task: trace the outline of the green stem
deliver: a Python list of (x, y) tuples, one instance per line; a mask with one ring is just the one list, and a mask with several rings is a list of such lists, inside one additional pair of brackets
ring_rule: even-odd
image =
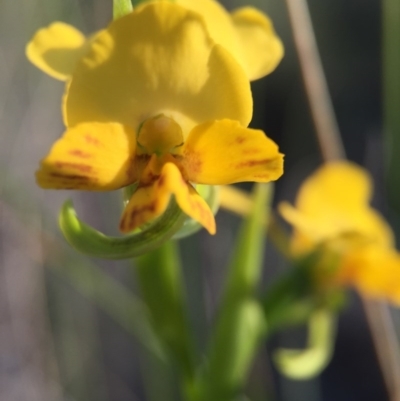
[(306, 322), (315, 308), (315, 303), (313, 299), (306, 295), (312, 294), (311, 284), (309, 274), (302, 267), (295, 266), (288, 272), (281, 277), (266, 293), (262, 301), (263, 309), (267, 320), (270, 333), (291, 325), (294, 325)]
[(266, 334), (266, 326), (263, 312), (255, 297), (256, 287), (260, 280), (265, 239), (265, 224), (272, 195), (272, 185), (258, 184), (255, 187), (254, 200), (254, 206), (251, 213), (246, 219), (241, 229), (230, 266), (226, 289), (225, 289), (214, 334), (208, 351), (208, 367), (199, 385), (199, 397), (201, 401), (225, 401), (232, 400), (244, 386), (248, 371), (262, 336)]
[(288, 271), (276, 282), (267, 291), (261, 301), (268, 324), (269, 332), (271, 333), (286, 327), (306, 323), (315, 312), (321, 308), (336, 312), (342, 308), (345, 303), (344, 293), (340, 289), (330, 288), (321, 289), (321, 285), (315, 282), (315, 270), (317, 265), (319, 270), (326, 269), (326, 275), (337, 268), (338, 260), (335, 254), (330, 255), (328, 259), (324, 247), (319, 247), (308, 254), (296, 260), (292, 260), (292, 265)]
[(229, 270), (229, 274), (222, 302), (221, 311), (229, 309), (231, 302), (236, 302), (236, 299), (254, 295), (258, 283), (259, 283), (262, 267), (262, 261), (266, 238), (265, 224), (269, 221), (270, 207), (273, 194), (273, 187), (271, 184), (267, 185), (257, 184), (253, 195), (255, 200), (253, 206), (251, 214), (247, 217), (238, 236), (239, 240), (234, 252), (232, 258)]
[(182, 271), (176, 242), (170, 241), (165, 243), (160, 247), (152, 252), (141, 256), (136, 259), (136, 271), (143, 298), (150, 311), (155, 330), (169, 351), (171, 358), (175, 361), (182, 376), (184, 385), (183, 391), (187, 394), (191, 394), (195, 373), (194, 359), (195, 361), (193, 342), (184, 306), (184, 293), (182, 279)]
[(131, 12), (133, 8), (132, 5), (131, 0), (113, 0), (113, 18), (114, 20), (123, 16)]

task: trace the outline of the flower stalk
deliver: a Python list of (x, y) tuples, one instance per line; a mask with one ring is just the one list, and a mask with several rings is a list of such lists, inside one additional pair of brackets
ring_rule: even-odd
[(138, 280), (143, 300), (149, 309), (153, 326), (161, 341), (169, 352), (170, 357), (179, 371), (183, 386), (182, 391), (185, 396), (189, 398), (193, 391), (195, 372), (195, 354), (193, 340), (186, 314), (181, 262), (179, 257), (178, 244), (174, 241), (168, 241), (158, 248), (135, 259), (134, 271)]

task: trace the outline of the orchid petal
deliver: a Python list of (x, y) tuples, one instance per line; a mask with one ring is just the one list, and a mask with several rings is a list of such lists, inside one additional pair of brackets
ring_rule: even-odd
[(96, 190), (100, 191), (116, 189), (130, 184), (137, 180), (136, 172), (134, 166), (136, 143), (135, 133), (128, 127), (114, 123), (105, 124), (97, 123), (85, 123), (69, 129), (64, 134), (53, 146), (48, 154), (41, 162), (40, 169), (36, 172), (37, 184), (43, 188)]
[(369, 206), (372, 188), (371, 180), (368, 174), (361, 168), (350, 162), (333, 162), (326, 164), (304, 182), (297, 196), (295, 208), (284, 202), (279, 207), (280, 211), (284, 218), (296, 228), (294, 243), (299, 242), (296, 246), (307, 243), (311, 244), (333, 238), (344, 233), (357, 233), (365, 236), (375, 242), (387, 247), (393, 244), (393, 234), (389, 226), (380, 214)]
[(223, 118), (231, 118), (239, 121), (245, 126), (250, 122), (252, 111), (252, 101), (249, 83), (241, 67), (224, 48), (215, 44), (209, 36), (201, 18), (198, 14), (170, 2), (154, 2), (138, 8), (131, 13), (112, 22), (108, 29), (98, 34), (91, 44), (88, 52), (84, 58), (78, 62), (64, 100), (64, 115), (67, 126), (72, 126), (85, 121), (96, 121), (103, 122), (114, 121), (137, 128), (145, 119), (161, 113), (175, 119), (185, 133), (201, 122)]
[(72, 26), (61, 22), (55, 22), (47, 27), (39, 30), (28, 44), (26, 48), (26, 54), (31, 63), (41, 70), (54, 78), (64, 81), (68, 79), (72, 74), (77, 63), (85, 54), (89, 46), (89, 42), (81, 32)]
[(162, 168), (160, 176), (150, 184), (139, 185), (138, 189), (134, 193), (130, 201), (125, 209), (121, 219), (120, 228), (121, 232), (129, 232), (153, 220), (163, 214), (167, 207), (173, 193), (179, 206), (186, 214), (201, 224), (213, 235), (216, 230), (214, 217), (208, 205), (190, 184), (184, 180), (180, 171), (176, 165), (172, 163), (166, 163)]
[(184, 145), (182, 163), (190, 181), (203, 184), (218, 185), (247, 181), (266, 182), (278, 179), (283, 174), (283, 156), (278, 150), (278, 146), (261, 131), (242, 127), (238, 122), (230, 120), (221, 120), (206, 123), (196, 126), (190, 133)]

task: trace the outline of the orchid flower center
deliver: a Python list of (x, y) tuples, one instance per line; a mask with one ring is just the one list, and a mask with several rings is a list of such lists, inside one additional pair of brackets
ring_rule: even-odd
[(137, 153), (150, 155), (155, 154), (158, 156), (169, 154), (175, 155), (180, 153), (184, 140), (182, 130), (179, 124), (176, 123), (175, 120), (162, 114), (161, 114), (144, 121), (140, 126), (137, 138), (138, 148)]

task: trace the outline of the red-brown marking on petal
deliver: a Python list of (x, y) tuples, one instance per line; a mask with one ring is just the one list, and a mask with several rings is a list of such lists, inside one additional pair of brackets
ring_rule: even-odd
[(129, 166), (127, 168), (127, 175), (129, 180), (132, 181), (137, 181), (139, 177), (141, 177), (143, 172), (145, 169), (150, 159), (150, 155), (132, 155), (129, 162)]
[(146, 176), (145, 177), (141, 177), (141, 181), (139, 183), (138, 188), (144, 188), (152, 186), (158, 179), (159, 181), (160, 175), (158, 174), (154, 174), (150, 172), (151, 173), (146, 174)]
[(184, 171), (185, 169), (189, 175), (194, 175), (198, 173), (202, 170), (202, 165), (203, 163), (201, 159), (197, 153), (190, 150), (191, 149), (186, 149), (184, 153), (184, 157), (183, 158), (182, 163), (184, 167)]
[(204, 206), (199, 200), (195, 199), (194, 199), (190, 196), (191, 194), (190, 188), (194, 191), (195, 191), (193, 187), (187, 182), (183, 180), (183, 183), (189, 186), (189, 193), (187, 196), (187, 200), (190, 205), (191, 209), (197, 211), (200, 215), (200, 217), (201, 221), (205, 222), (207, 227), (209, 227), (214, 224), (212, 224), (212, 215)]
[(255, 179), (269, 179), (271, 176), (272, 175), (267, 173), (265, 174), (252, 174), (252, 177)]
[(149, 182), (147, 181), (143, 182), (142, 180), (141, 182), (139, 182), (137, 189), (141, 189), (146, 188), (153, 186), (154, 181)]
[(264, 159), (262, 160), (249, 160), (239, 163), (235, 166), (235, 168), (252, 167), (260, 165), (268, 164), (272, 162), (274, 160), (270, 159)]
[(160, 176), (157, 183), (158, 187), (162, 187), (165, 183), (165, 176), (161, 175), (163, 176)]
[(260, 153), (260, 149), (254, 148), (250, 148), (248, 149), (244, 149), (240, 152), (244, 155), (255, 155)]
[(67, 162), (62, 162), (58, 161), (60, 162), (55, 162), (55, 166), (60, 169), (67, 168), (71, 168), (71, 169), (79, 171), (83, 173), (87, 173), (91, 171), (92, 171), (92, 166), (87, 165), (83, 164)]
[(70, 180), (85, 180), (83, 181), (94, 180), (90, 177), (79, 175), (73, 175), (58, 173), (53, 172), (48, 174), (51, 175), (49, 176), (56, 178), (64, 178)]
[(101, 143), (98, 139), (93, 137), (89, 134), (86, 134), (84, 137), (87, 143), (97, 146), (99, 146)]
[(70, 153), (68, 154), (82, 158), (90, 158), (92, 155), (88, 153), (86, 153), (79, 149), (75, 149), (68, 152)]
[(244, 137), (237, 137), (235, 140), (235, 141), (237, 144), (241, 144), (246, 141), (246, 138)]
[(145, 212), (149, 212), (153, 213), (155, 211), (156, 207), (156, 203), (155, 201), (151, 202), (151, 203), (138, 208), (138, 207), (133, 208), (131, 212), (130, 213), (125, 215), (120, 224), (120, 230), (125, 232), (128, 227), (136, 227), (139, 225), (145, 223), (136, 218)]

